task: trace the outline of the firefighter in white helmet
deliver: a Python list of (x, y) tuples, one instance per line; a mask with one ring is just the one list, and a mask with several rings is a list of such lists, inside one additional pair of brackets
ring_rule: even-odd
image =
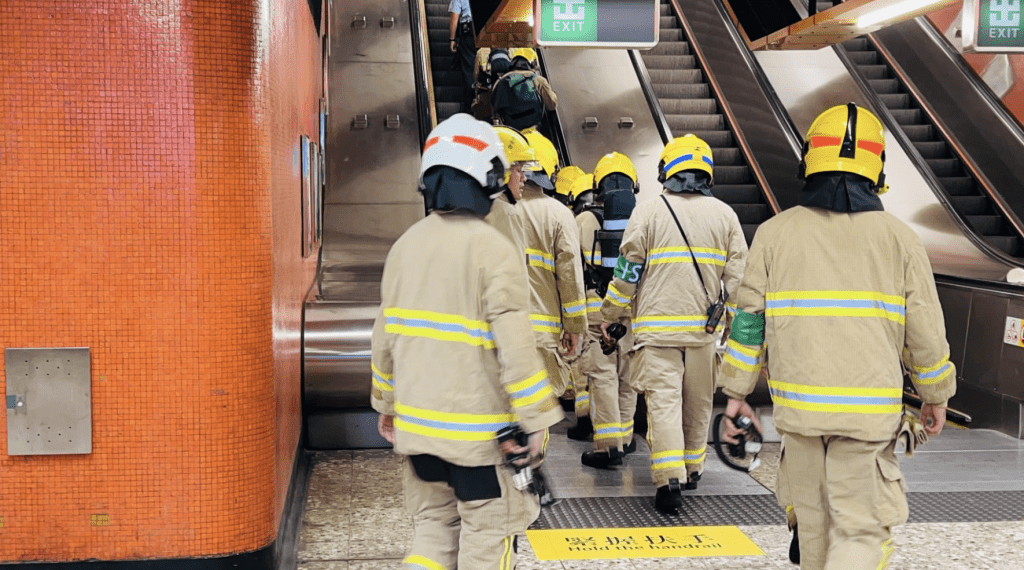
[[(752, 391), (764, 362), (770, 358), (769, 386), (774, 402), (774, 424), (783, 437), (783, 455), (779, 470), (779, 497), (796, 520), (802, 570), (873, 570), (886, 568), (893, 549), (891, 529), (907, 520), (908, 512), (901, 474), (894, 450), (899, 432), (913, 422), (903, 416), (902, 393), (905, 369), (923, 400), (921, 437), (938, 434), (944, 425), (946, 401), (955, 393), (956, 372), (950, 360), (942, 312), (927, 254), (917, 234), (883, 209), (885, 145), (883, 126), (871, 112), (852, 103), (827, 109), (813, 122), (806, 136), (800, 176), (806, 179), (802, 203), (761, 224), (751, 248), (723, 365), (721, 387), (729, 399), (725, 415), (733, 419), (739, 413), (756, 420), (743, 398)], [(725, 421), (728, 436), (740, 433), (730, 421)]]
[[(708, 318), (712, 309), (722, 313), (727, 295), (740, 285), (748, 248), (737, 215), (727, 204), (711, 196), (713, 177), (713, 156), (706, 142), (691, 134), (671, 141), (660, 154), (659, 179), (666, 189), (659, 198), (640, 203), (631, 215), (602, 308), (602, 327), (607, 341), (608, 326), (629, 313), (632, 303), (634, 316), (632, 326), (636, 348), (631, 361), (630, 385), (644, 394), (648, 410), (648, 439), (652, 452), (652, 476), (658, 488), (654, 506), (664, 513), (674, 513), (682, 506), (681, 489), (687, 485), (694, 488), (705, 458), (711, 397), (717, 368), (715, 344), (723, 323)], [(687, 400), (704, 402), (707, 410), (690, 411), (686, 418), (683, 411)], [(703, 433), (695, 433), (692, 425), (703, 424)]]
[[(505, 454), (524, 454), (518, 464), (538, 463), (549, 427), (563, 418), (535, 347), (531, 329), (522, 253), (484, 220), (509, 165), (498, 136), (490, 125), (459, 113), (438, 126), (429, 134), (422, 157), (420, 186), (430, 213), (399, 238), (388, 255), (381, 283), (382, 308), (373, 328), (371, 406), (381, 414), (377, 429), (406, 459), (403, 466), (404, 503), (416, 522), (413, 543), (401, 568), (512, 568), (516, 566), (515, 540), (539, 514), (539, 497), (516, 488)], [(511, 442), (499, 443), (495, 433), (515, 422), (529, 435), (524, 447)]]

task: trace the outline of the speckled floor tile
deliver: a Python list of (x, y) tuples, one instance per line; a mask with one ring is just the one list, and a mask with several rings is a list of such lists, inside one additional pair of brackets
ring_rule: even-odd
[(590, 570), (596, 568), (600, 568), (604, 570), (635, 570), (636, 567), (630, 559), (607, 559), (605, 560), (564, 560), (560, 562), (565, 570)]
[(298, 564), (297, 570), (350, 570), (349, 562), (345, 561), (326, 561), (324, 562), (303, 562)]
[(401, 566), (402, 558), (392, 558), (394, 559), (356, 560), (350, 561), (347, 570), (400, 570)]

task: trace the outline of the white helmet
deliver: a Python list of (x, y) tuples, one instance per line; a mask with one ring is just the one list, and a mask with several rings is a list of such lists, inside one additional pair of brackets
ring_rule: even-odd
[(510, 167), (503, 148), (501, 140), (490, 124), (477, 120), (467, 114), (460, 113), (452, 116), (435, 127), (430, 133), (424, 146), (421, 162), (419, 185), (423, 188), (423, 175), (433, 166), (447, 166), (468, 174), (485, 188), (497, 189), (502, 183), (504, 173)]

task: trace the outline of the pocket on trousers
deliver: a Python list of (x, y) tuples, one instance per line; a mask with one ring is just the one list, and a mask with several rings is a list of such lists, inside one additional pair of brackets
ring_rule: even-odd
[(884, 504), (879, 505), (879, 515), (881, 524), (886, 527), (893, 527), (905, 523), (909, 517), (909, 512), (905, 490), (905, 484), (895, 456), (887, 457), (884, 451), (875, 457), (880, 475), (878, 481), (880, 498)]
[(628, 383), (633, 390), (640, 393), (646, 392), (645, 384), (643, 380), (646, 367), (644, 361), (645, 351), (643, 345), (637, 345), (630, 353), (630, 371)]

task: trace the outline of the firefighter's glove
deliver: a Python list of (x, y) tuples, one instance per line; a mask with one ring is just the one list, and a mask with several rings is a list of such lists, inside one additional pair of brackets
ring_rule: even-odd
[(910, 414), (904, 414), (897, 435), (897, 439), (903, 443), (905, 451), (904, 452), (907, 457), (911, 457), (917, 446), (922, 445), (928, 441), (928, 435), (925, 431), (923, 424), (919, 421), (917, 417)]

